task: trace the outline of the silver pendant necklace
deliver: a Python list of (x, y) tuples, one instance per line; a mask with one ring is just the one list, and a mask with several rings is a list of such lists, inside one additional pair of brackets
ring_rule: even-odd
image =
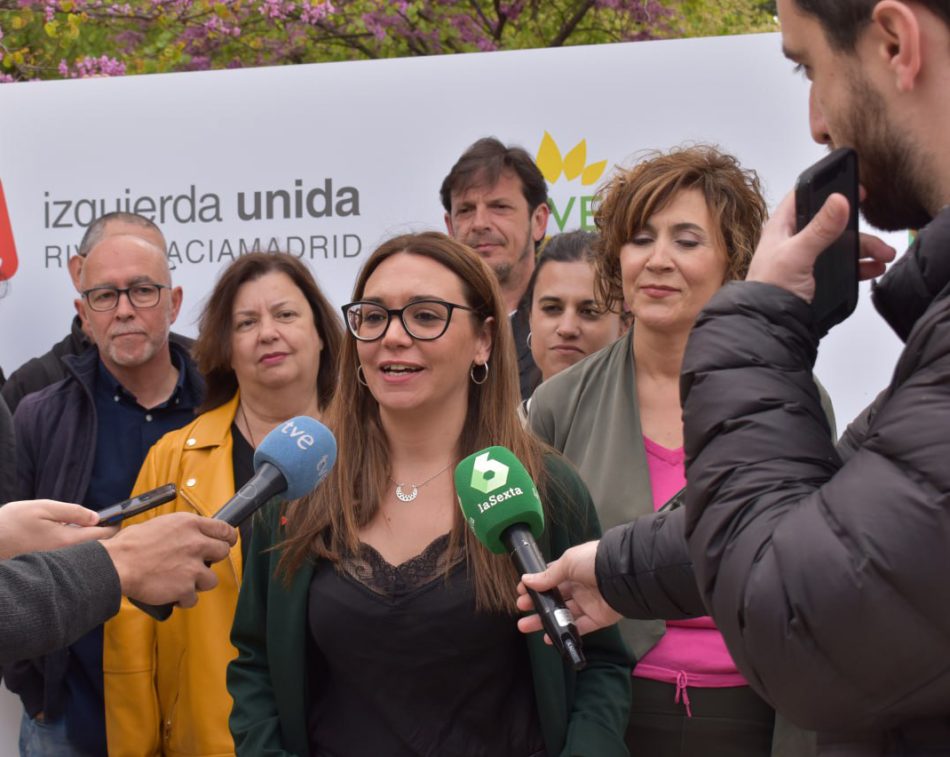
[(411, 502), (417, 498), (419, 489), (425, 486), (449, 468), (452, 464), (451, 462), (441, 469), (435, 474), (421, 483), (417, 484), (413, 483), (401, 483), (397, 482), (389, 475), (389, 479), (395, 486), (395, 495), (401, 502)]

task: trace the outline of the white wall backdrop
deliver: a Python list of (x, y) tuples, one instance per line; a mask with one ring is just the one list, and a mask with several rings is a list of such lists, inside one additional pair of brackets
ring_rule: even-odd
[[(640, 151), (693, 141), (716, 142), (762, 175), (772, 207), (791, 188), (798, 173), (824, 152), (810, 140), (807, 125), (807, 85), (781, 56), (778, 35), (750, 36), (440, 57), (0, 86), (0, 175), (14, 235), (18, 267), (0, 304), (0, 363), (8, 374), (26, 359), (42, 353), (67, 333), (75, 299), (64, 263), (94, 215), (118, 207), (153, 214), (172, 245), (173, 278), (185, 289), (185, 305), (175, 330), (193, 335), (197, 313), (220, 268), (242, 249), (255, 244), (302, 254), (334, 303), (346, 302), (358, 267), (377, 243), (398, 232), (444, 227), (437, 188), (460, 153), (478, 137), (493, 135), (537, 153), (547, 132), (563, 157), (583, 140), (586, 148), (585, 168), (606, 160), (606, 170), (593, 185), (562, 174), (550, 185), (557, 216), (550, 221), (549, 234), (581, 226), (588, 197), (615, 165), (630, 163)], [(874, 314), (864, 288), (858, 313), (823, 341), (816, 372), (834, 399), (840, 429), (887, 383), (900, 343)], [(268, 218), (266, 194), (283, 190), (290, 198), (287, 218), (279, 198)], [(10, 753), (15, 735), (0, 723), (0, 753)], [(0, 248), (5, 271), (10, 269), (13, 251)], [(899, 235), (889, 241), (901, 248), (905, 240)], [(256, 192), (261, 213), (254, 213)]]

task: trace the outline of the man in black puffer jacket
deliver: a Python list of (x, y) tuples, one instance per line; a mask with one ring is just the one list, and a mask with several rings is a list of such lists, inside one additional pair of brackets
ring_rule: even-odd
[[(700, 315), (686, 351), (682, 383), (688, 487), (686, 510), (667, 514), (649, 540), (632, 524), (609, 531), (600, 542), (571, 549), (544, 574), (526, 581), (537, 590), (558, 583), (573, 597), (579, 629), (592, 629), (625, 615), (696, 611), (684, 555), (659, 535), (684, 523), (699, 592), (749, 683), (791, 721), (819, 731), (820, 754), (846, 757), (950, 755), (950, 185), (950, 3), (944, 0), (778, 0), (784, 51), (812, 79), (810, 128), (819, 143), (856, 147), (865, 198), (861, 206), (868, 221), (883, 229), (923, 228), (913, 246), (874, 289), (875, 307), (906, 344), (890, 385), (849, 428), (837, 449), (832, 445), (811, 374), (819, 341), (809, 303), (814, 294), (813, 261), (844, 229), (849, 209), (843, 197), (833, 196), (806, 230), (794, 235), (794, 198), (786, 197), (767, 226), (746, 282), (725, 285)], [(877, 239), (862, 240), (864, 278), (880, 274), (893, 253)], [(520, 620), (523, 631), (535, 629), (536, 620)]]
[[(811, 310), (813, 258), (844, 228), (848, 203), (834, 196), (807, 229), (793, 236), (794, 206), (787, 197), (766, 229), (746, 283), (723, 288), (699, 318), (686, 353), (682, 381), (688, 482), (686, 530), (699, 587), (739, 666), (755, 688), (791, 720), (822, 732), (818, 742), (829, 755), (950, 755), (950, 412), (950, 23), (950, 4), (943, 0), (779, 0), (784, 50), (811, 77), (811, 128), (817, 141), (858, 149), (866, 219), (883, 229), (925, 226), (912, 247), (874, 289), (874, 302), (880, 313), (906, 344), (889, 386), (845, 436), (846, 461), (830, 443), (810, 374), (818, 346)], [(874, 273), (888, 253), (867, 238), (865, 273)]]

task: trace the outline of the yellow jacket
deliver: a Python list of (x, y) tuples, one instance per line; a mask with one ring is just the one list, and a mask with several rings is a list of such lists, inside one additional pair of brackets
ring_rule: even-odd
[[(213, 565), (219, 581), (217, 588), (200, 595), (198, 605), (188, 609), (176, 608), (169, 619), (159, 623), (123, 599), (119, 614), (105, 624), (103, 662), (108, 750), (110, 757), (129, 757), (133, 755), (167, 755), (171, 757), (216, 757), (235, 754), (228, 723), (232, 702), (225, 683), (227, 665), (237, 654), (229, 639), (242, 572), (240, 543), (231, 549), (230, 558)], [(173, 481), (179, 489), (177, 499), (129, 521), (134, 524), (164, 513), (183, 511), (210, 516), (234, 494), (231, 427), (239, 400), (237, 394), (229, 403), (197, 417), (191, 424), (167, 434), (150, 449), (134, 487), (135, 494)]]

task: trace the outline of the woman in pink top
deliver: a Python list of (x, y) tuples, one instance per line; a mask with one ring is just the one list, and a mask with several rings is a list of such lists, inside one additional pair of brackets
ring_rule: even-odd
[[(591, 491), (604, 529), (655, 512), (685, 486), (679, 376), (687, 339), (699, 311), (725, 282), (744, 277), (767, 213), (755, 173), (742, 169), (736, 160), (714, 148), (699, 146), (653, 155), (628, 170), (620, 170), (601, 191), (596, 221), (601, 234), (597, 263), (598, 292), (605, 308), (625, 303), (635, 319), (630, 335), (558, 374), (535, 390), (529, 414), (531, 429), (574, 462)], [(633, 701), (626, 742), (633, 757), (759, 757), (771, 754), (774, 713), (739, 674), (712, 619), (706, 617), (667, 622), (628, 623), (622, 631), (639, 660), (632, 673)]]

